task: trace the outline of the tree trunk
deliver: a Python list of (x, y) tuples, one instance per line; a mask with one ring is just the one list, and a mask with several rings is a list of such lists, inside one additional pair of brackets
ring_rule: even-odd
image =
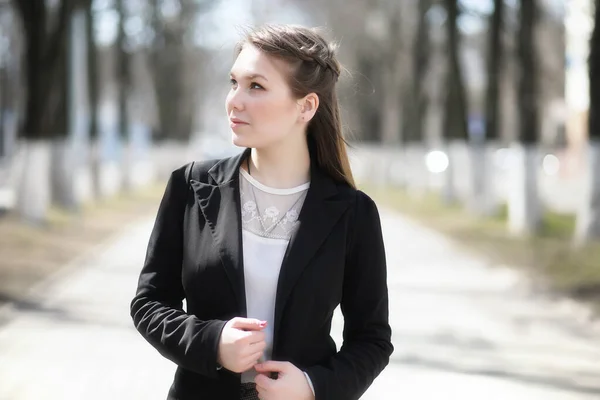
[(501, 118), (499, 118), (499, 91), (501, 79), (502, 63), (504, 51), (501, 38), (503, 27), (504, 0), (494, 0), (494, 11), (491, 18), (491, 26), (489, 38), (489, 46), (487, 64), (487, 75), (486, 112), (485, 133), (487, 141), (494, 141), (498, 139), (499, 135)]
[(21, 173), (18, 178), (17, 191), (17, 210), (19, 214), (25, 221), (38, 225), (42, 225), (46, 222), (47, 214), (51, 199), (51, 174), (52, 142), (49, 140), (38, 139), (34, 140), (30, 139), (21, 139), (19, 157), (23, 157)]
[(41, 222), (46, 218), (46, 212), (50, 204), (52, 175), (51, 160), (51, 139), (56, 138), (65, 138), (67, 131), (67, 104), (68, 100), (66, 50), (68, 26), (77, 0), (63, 0), (58, 3), (54, 29), (49, 29), (51, 12), (45, 0), (32, 0), (26, 1), (16, 0), (15, 5), (22, 23), (25, 49), (23, 63), (25, 71), (26, 87), (24, 115), (19, 132), (24, 148), (23, 153), (26, 160), (17, 191), (18, 195), (19, 212), (27, 220)]
[(66, 132), (67, 119), (66, 112), (66, 66), (65, 61), (67, 25), (75, 4), (75, 0), (62, 0), (59, 6), (55, 30), (47, 32), (49, 10), (44, 0), (32, 0), (24, 2), (17, 0), (16, 5), (23, 23), (25, 44), (24, 62), (26, 82), (26, 100), (25, 113), (20, 131), (20, 136), (30, 139), (40, 139), (64, 136)]
[(6, 131), (6, 119), (5, 115), (8, 108), (7, 94), (8, 90), (7, 68), (0, 65), (0, 160), (7, 155), (6, 140), (8, 135)]
[(488, 152), (488, 144), (498, 140), (500, 128), (499, 124), (501, 120), (499, 116), (500, 109), (499, 96), (503, 55), (503, 48), (501, 38), (503, 27), (504, 0), (494, 0), (494, 11), (490, 19), (489, 46), (487, 61), (487, 83), (485, 117), (485, 137), (476, 137), (470, 141), (472, 184), (472, 190), (470, 202), (470, 208), (475, 214), (490, 216), (498, 213), (498, 203), (494, 191), (494, 168), (493, 159)]
[(383, 98), (381, 112), (382, 110), (382, 142), (387, 145), (398, 145), (401, 141), (400, 113), (401, 109), (402, 79), (402, 47), (400, 26), (402, 17), (399, 6), (395, 6), (394, 10), (390, 10), (389, 34), (390, 40), (387, 47), (386, 56), (382, 66), (383, 81), (387, 84), (382, 93)]
[(131, 176), (133, 165), (130, 137), (131, 123), (129, 109), (129, 95), (131, 91), (131, 77), (130, 56), (126, 49), (126, 39), (124, 26), (126, 17), (124, 5), (124, 0), (116, 0), (116, 9), (119, 16), (119, 21), (117, 27), (117, 39), (115, 44), (116, 50), (116, 73), (118, 85), (118, 129), (122, 147), (120, 164), (121, 170), (121, 188), (126, 191), (132, 190)]
[(361, 94), (358, 105), (359, 110), (360, 132), (361, 139), (372, 142), (378, 142), (381, 138), (381, 120), (378, 108), (379, 104), (376, 100), (375, 95), (378, 91), (377, 89), (378, 81), (376, 75), (378, 71), (377, 64), (372, 58), (365, 54), (358, 55), (358, 69), (360, 73), (364, 78), (361, 81), (360, 89)]
[(445, 172), (446, 176), (442, 199), (447, 204), (451, 204), (457, 201), (457, 193), (454, 174), (456, 170), (457, 165), (456, 153), (455, 148), (461, 144), (465, 145), (468, 137), (467, 124), (467, 104), (464, 83), (460, 61), (460, 39), (457, 26), (458, 10), (458, 0), (446, 0), (448, 16), (447, 26), (448, 42), (448, 59), (449, 67), (447, 72), (444, 126), (444, 132), (446, 148), (446, 153), (450, 162)]
[(589, 97), (590, 97), (588, 129), (589, 139), (587, 161), (587, 176), (586, 193), (582, 202), (582, 206), (578, 212), (574, 242), (578, 245), (600, 238), (600, 0), (595, 0), (595, 23), (590, 42), (589, 67)]
[(517, 235), (534, 233), (539, 230), (541, 223), (541, 209), (537, 184), (538, 163), (536, 151), (539, 131), (537, 96), (537, 81), (538, 67), (536, 61), (537, 56), (534, 35), (536, 23), (536, 2), (532, 0), (521, 0), (518, 39), (518, 64), (520, 72), (518, 79), (519, 133), (519, 141), (514, 145), (515, 155), (511, 182), (514, 187), (509, 198), (509, 228), (510, 232)]
[(94, 198), (103, 198), (101, 179), (101, 166), (102, 162), (101, 158), (100, 147), (98, 112), (100, 93), (98, 70), (98, 51), (94, 37), (94, 16), (92, 8), (93, 0), (85, 0), (85, 18), (87, 49), (87, 77), (89, 105), (89, 128), (90, 150), (90, 158), (91, 184)]
[(413, 98), (411, 102), (413, 105), (412, 132), (408, 140), (415, 142), (423, 142), (423, 120), (427, 112), (428, 100), (425, 92), (423, 86), (429, 65), (429, 55), (431, 50), (429, 34), (430, 27), (425, 17), (431, 6), (431, 0), (421, 0), (418, 4), (418, 22), (417, 33), (413, 51), (413, 74), (414, 78), (412, 82)]

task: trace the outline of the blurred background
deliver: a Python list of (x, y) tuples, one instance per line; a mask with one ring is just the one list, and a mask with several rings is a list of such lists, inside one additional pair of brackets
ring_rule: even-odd
[[(369, 398), (401, 398), (388, 392), (398, 381), (411, 382), (412, 398), (584, 399), (600, 396), (600, 353), (596, 320), (600, 299), (600, 0), (0, 0), (0, 361), (4, 355), (12, 371), (0, 369), (0, 399), (51, 398), (104, 398), (86, 391), (49, 397), (32, 390), (25, 377), (41, 357), (55, 357), (31, 345), (51, 325), (73, 344), (86, 335), (76, 330), (64, 333), (73, 322), (101, 317), (95, 332), (111, 326), (113, 316), (123, 331), (112, 332), (105, 345), (139, 346), (136, 362), (159, 359), (129, 327), (126, 304), (133, 292), (153, 219), (169, 172), (189, 161), (235, 154), (224, 108), (235, 44), (246, 28), (264, 23), (291, 23), (322, 27), (327, 38), (339, 42), (338, 57), (345, 68), (338, 90), (354, 173), (360, 188), (374, 197), (382, 209), (390, 272), (392, 316), (399, 329), (395, 364)], [(496, 350), (503, 363), (483, 357), (476, 374), (455, 364), (483, 343)], [(157, 395), (153, 386), (139, 383), (142, 378), (158, 384), (156, 367), (146, 375), (131, 367), (136, 388)], [(495, 382), (464, 379), (472, 374), (511, 381), (509, 390)], [(131, 398), (146, 398), (123, 383), (119, 389)], [(442, 379), (430, 372), (460, 374), (460, 380)], [(172, 366), (164, 364), (160, 377), (169, 382)], [(62, 375), (53, 374), (44, 384), (58, 386)], [(498, 343), (497, 331), (511, 332), (506, 342)], [(446, 296), (451, 292), (462, 300), (454, 306)], [(406, 333), (417, 322), (431, 337), (422, 331)], [(436, 354), (423, 362), (422, 354)], [(436, 359), (446, 353), (450, 361)]]

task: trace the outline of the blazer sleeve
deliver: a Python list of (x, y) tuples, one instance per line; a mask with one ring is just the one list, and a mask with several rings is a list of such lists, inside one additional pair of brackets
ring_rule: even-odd
[(343, 344), (339, 352), (324, 363), (305, 369), (314, 385), (316, 400), (344, 400), (359, 399), (380, 373), (387, 365), (394, 348), (391, 342), (391, 330), (388, 319), (389, 311), (385, 252), (379, 214), (376, 206), (372, 199), (358, 190), (357, 195), (353, 240), (348, 254), (342, 293), (341, 310), (344, 316)]
[(188, 189), (186, 173), (191, 168), (189, 164), (174, 171), (169, 178), (150, 237), (144, 264), (140, 274), (136, 294), (131, 302), (130, 311), (135, 326), (142, 336), (165, 357), (183, 368), (211, 377), (217, 377), (217, 362), (218, 344), (225, 321), (217, 320), (201, 320), (183, 311), (183, 300), (185, 296), (182, 281), (183, 239), (183, 225)]

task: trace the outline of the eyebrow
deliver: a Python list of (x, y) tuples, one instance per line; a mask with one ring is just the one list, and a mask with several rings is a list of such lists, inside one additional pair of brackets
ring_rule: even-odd
[[(266, 81), (268, 81), (268, 79), (264, 76), (260, 74), (254, 73), (255, 74), (250, 74), (244, 77), (247, 79), (252, 80), (256, 78), (261, 78), (265, 80)], [(235, 74), (232, 72), (230, 72), (230, 75), (235, 78)]]

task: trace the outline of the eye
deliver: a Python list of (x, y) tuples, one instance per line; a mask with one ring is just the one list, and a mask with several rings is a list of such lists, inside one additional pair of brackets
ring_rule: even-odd
[(230, 78), (230, 84), (233, 86), (237, 84), (238, 83), (234, 80), (236, 79)]
[(253, 89), (264, 89), (260, 84), (253, 82), (250, 84), (250, 88)]

